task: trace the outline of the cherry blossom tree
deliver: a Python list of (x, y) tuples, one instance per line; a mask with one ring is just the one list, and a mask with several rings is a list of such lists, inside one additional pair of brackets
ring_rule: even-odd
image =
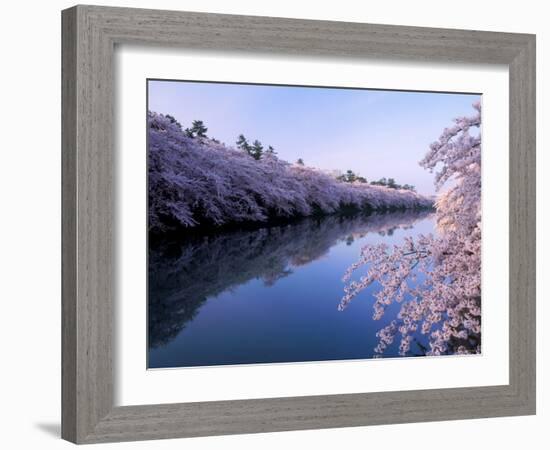
[[(445, 129), (437, 141), (431, 144), (430, 149), (420, 164), (435, 174), (435, 184), (440, 194), (436, 202), (437, 235), (420, 236), (416, 239), (406, 238), (403, 243), (390, 248), (387, 244), (371, 245), (362, 248), (359, 260), (349, 268), (344, 277), (345, 293), (339, 305), (339, 310), (344, 310), (350, 302), (369, 286), (376, 284), (380, 288), (375, 292), (374, 319), (380, 319), (388, 306), (395, 302), (402, 303), (398, 316), (378, 332), (379, 343), (375, 349), (376, 356), (382, 356), (387, 347), (400, 338), (399, 350), (401, 355), (406, 355), (410, 351), (414, 333), (429, 334), (430, 346), (427, 355), (481, 353), (481, 107), (477, 102), (474, 106), (476, 112), (473, 116), (457, 118), (453, 126)], [(366, 271), (362, 276), (356, 276), (360, 270)]]
[[(308, 216), (315, 214), (330, 214), (347, 207), (372, 210), (421, 208), (432, 207), (433, 200), (409, 190), (392, 189), (382, 186), (372, 186), (365, 183), (343, 183), (317, 169), (300, 164), (291, 164), (278, 158), (275, 151), (263, 151), (253, 155), (223, 144), (206, 136), (204, 124), (200, 122), (201, 133), (186, 133), (173, 118), (149, 111), (148, 116), (148, 163), (149, 229), (156, 234), (182, 227), (215, 226), (244, 222), (265, 222), (273, 218)], [(241, 146), (249, 145), (242, 135), (237, 143)]]

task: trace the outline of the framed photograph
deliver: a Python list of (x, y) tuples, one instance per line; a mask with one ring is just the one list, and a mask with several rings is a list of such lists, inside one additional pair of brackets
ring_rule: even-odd
[(71, 442), (90, 443), (535, 414), (535, 39), (534, 35), (87, 6), (76, 6), (62, 12), (63, 160), (62, 436)]

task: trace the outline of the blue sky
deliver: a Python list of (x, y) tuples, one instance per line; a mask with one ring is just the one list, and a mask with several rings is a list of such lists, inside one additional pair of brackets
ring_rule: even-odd
[(444, 128), (451, 125), (454, 117), (473, 114), (472, 103), (481, 99), (480, 95), (414, 92), (253, 85), (153, 80), (148, 82), (149, 110), (174, 116), (185, 128), (195, 119), (203, 120), (208, 128), (207, 135), (232, 146), (241, 132), (251, 141), (258, 138), (265, 146), (272, 145), (281, 159), (293, 162), (300, 158), (309, 166), (327, 170), (352, 170), (367, 178), (368, 181), (392, 177), (400, 184), (413, 184), (420, 193), (434, 194), (433, 175), (418, 165), (432, 142), (438, 138)]

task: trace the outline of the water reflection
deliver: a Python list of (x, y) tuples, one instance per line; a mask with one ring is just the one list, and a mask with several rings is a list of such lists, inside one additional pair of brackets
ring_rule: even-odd
[[(414, 224), (430, 215), (430, 211), (402, 211), (383, 214), (344, 216), (329, 216), (321, 218), (308, 218), (292, 224), (262, 228), (252, 231), (236, 231), (228, 233), (198, 237), (179, 242), (167, 242), (155, 243), (149, 250), (149, 347), (153, 349), (165, 346), (181, 333), (187, 324), (195, 318), (206, 301), (252, 280), (261, 280), (266, 288), (273, 286), (293, 273), (298, 267), (305, 266), (323, 257), (337, 244), (351, 246), (355, 241), (373, 233), (383, 236), (390, 236), (398, 229), (412, 228)], [(337, 295), (334, 299), (334, 312), (339, 300)]]

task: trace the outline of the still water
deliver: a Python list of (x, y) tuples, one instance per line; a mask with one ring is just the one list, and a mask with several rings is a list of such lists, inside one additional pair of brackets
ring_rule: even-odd
[[(344, 311), (338, 311), (337, 307), (343, 295), (342, 277), (347, 268), (359, 258), (361, 246), (383, 242), (390, 244), (400, 243), (404, 237), (434, 232), (434, 216), (428, 211), (409, 211), (363, 216), (333, 216), (305, 219), (293, 224), (207, 236), (186, 241), (156, 244), (150, 249), (149, 268), (149, 306), (148, 310), (149, 368), (356, 359), (372, 358), (377, 341), (376, 332), (396, 318), (401, 305), (393, 303), (380, 320), (373, 320), (373, 293), (378, 289), (377, 282), (355, 298)], [(411, 347), (411, 356), (423, 355), (428, 339), (418, 333)], [(385, 352), (384, 357), (398, 357), (399, 338)]]

